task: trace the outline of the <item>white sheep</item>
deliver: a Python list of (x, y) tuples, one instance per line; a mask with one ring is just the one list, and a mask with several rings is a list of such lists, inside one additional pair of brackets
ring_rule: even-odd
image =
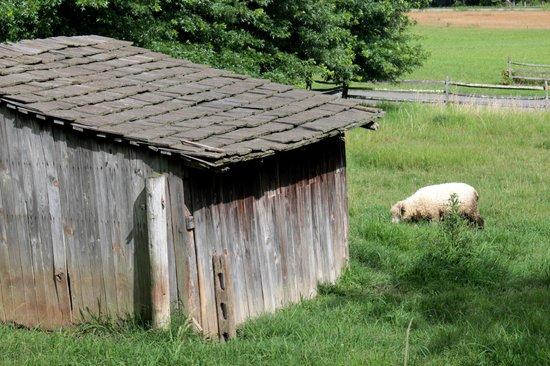
[(398, 202), (391, 207), (392, 222), (396, 223), (402, 221), (418, 221), (423, 220), (438, 221), (444, 217), (451, 209), (451, 198), (454, 193), (458, 200), (458, 204), (459, 213), (473, 223), (482, 228), (485, 222), (480, 215), (478, 209), (478, 203), (479, 195), (473, 187), (464, 183), (446, 183), (444, 184), (432, 185), (421, 188), (412, 195), (404, 200)]

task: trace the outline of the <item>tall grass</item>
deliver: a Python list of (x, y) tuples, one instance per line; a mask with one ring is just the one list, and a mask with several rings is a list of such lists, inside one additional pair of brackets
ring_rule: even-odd
[[(409, 365), (543, 365), (550, 359), (550, 216), (548, 204), (550, 193), (550, 115), (542, 113), (499, 112), (490, 110), (405, 105), (389, 108), (378, 132), (355, 130), (348, 135), (348, 157), (351, 258), (349, 268), (337, 284), (321, 286), (320, 297), (247, 323), (238, 331), (238, 339), (225, 344), (204, 341), (193, 332), (184, 318), (179, 317), (168, 332), (150, 332), (136, 322), (97, 324), (51, 333), (24, 330), (6, 326), (0, 326), (0, 364), (200, 364), (217, 365), (234, 364), (397, 365), (407, 359)], [(448, 220), (440, 224), (390, 224), (389, 205), (407, 196), (423, 185), (450, 181), (462, 181), (474, 185), (480, 194), (480, 209), (486, 224), (485, 230), (473, 229), (456, 220)]]

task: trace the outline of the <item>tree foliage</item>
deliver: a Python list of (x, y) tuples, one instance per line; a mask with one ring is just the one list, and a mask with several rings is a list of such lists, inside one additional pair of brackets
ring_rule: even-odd
[(437, 7), (464, 6), (513, 6), (517, 5), (520, 6), (524, 5), (533, 6), (541, 5), (545, 4), (549, 2), (548, 0), (433, 0), (430, 2), (430, 6)]
[(405, 13), (412, 7), (426, 5), (426, 0), (152, 0), (2, 0), (0, 4), (0, 40), (12, 40), (55, 35), (98, 34), (131, 40), (138, 44), (189, 59), (254, 75), (261, 75), (278, 81), (293, 82), (309, 80), (315, 75), (345, 83), (353, 79), (372, 80), (384, 80), (393, 79), (419, 65), (424, 56), (409, 28), (410, 22)]

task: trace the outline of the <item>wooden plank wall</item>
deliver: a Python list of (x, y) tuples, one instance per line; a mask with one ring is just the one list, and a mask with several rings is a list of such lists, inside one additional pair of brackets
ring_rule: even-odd
[(216, 253), (227, 253), (231, 262), (236, 322), (241, 323), (245, 320), (315, 295), (318, 283), (334, 282), (347, 261), (347, 209), (344, 141), (340, 136), (296, 152), (283, 154), (266, 160), (261, 164), (251, 164), (221, 176), (196, 171), (189, 180), (192, 184), (194, 217), (196, 225), (195, 234), (201, 310), (200, 321), (206, 333), (213, 335), (217, 332), (215, 285), (212, 273), (212, 256)]
[(149, 301), (149, 284), (144, 185), (146, 177), (154, 171), (168, 174), (170, 207), (169, 214), (169, 244), (171, 301), (175, 307), (181, 304), (194, 313), (199, 309), (194, 303), (198, 286), (195, 264), (193, 235), (185, 229), (185, 217), (191, 213), (185, 202), (190, 199), (186, 190), (187, 173), (179, 162), (171, 161), (157, 154), (125, 145), (84, 136), (78, 132), (68, 131), (0, 107), (0, 321), (49, 328), (80, 321), (93, 314), (125, 317), (137, 314), (147, 317)]
[[(144, 185), (146, 177), (154, 172), (167, 174), (169, 190), (168, 226), (170, 267), (170, 297), (175, 309), (179, 307), (188, 312), (207, 335), (215, 336), (218, 329), (212, 256), (217, 253), (227, 255), (232, 273), (236, 323), (241, 323), (247, 319), (315, 295), (318, 282), (334, 282), (347, 260), (347, 212), (344, 143), (342, 137), (336, 137), (295, 152), (286, 153), (219, 174), (184, 168), (180, 161), (138, 148), (85, 136), (0, 107), (0, 321), (51, 328), (84, 320), (91, 315), (106, 315), (120, 317), (149, 314), (149, 283)], [(185, 219), (193, 214), (195, 230), (188, 230)]]

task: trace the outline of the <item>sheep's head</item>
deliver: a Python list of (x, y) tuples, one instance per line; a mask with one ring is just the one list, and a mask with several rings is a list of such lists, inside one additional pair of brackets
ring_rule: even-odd
[(391, 211), (392, 221), (393, 223), (397, 223), (401, 221), (402, 220), (405, 213), (405, 207), (403, 201), (398, 202), (392, 206)]

